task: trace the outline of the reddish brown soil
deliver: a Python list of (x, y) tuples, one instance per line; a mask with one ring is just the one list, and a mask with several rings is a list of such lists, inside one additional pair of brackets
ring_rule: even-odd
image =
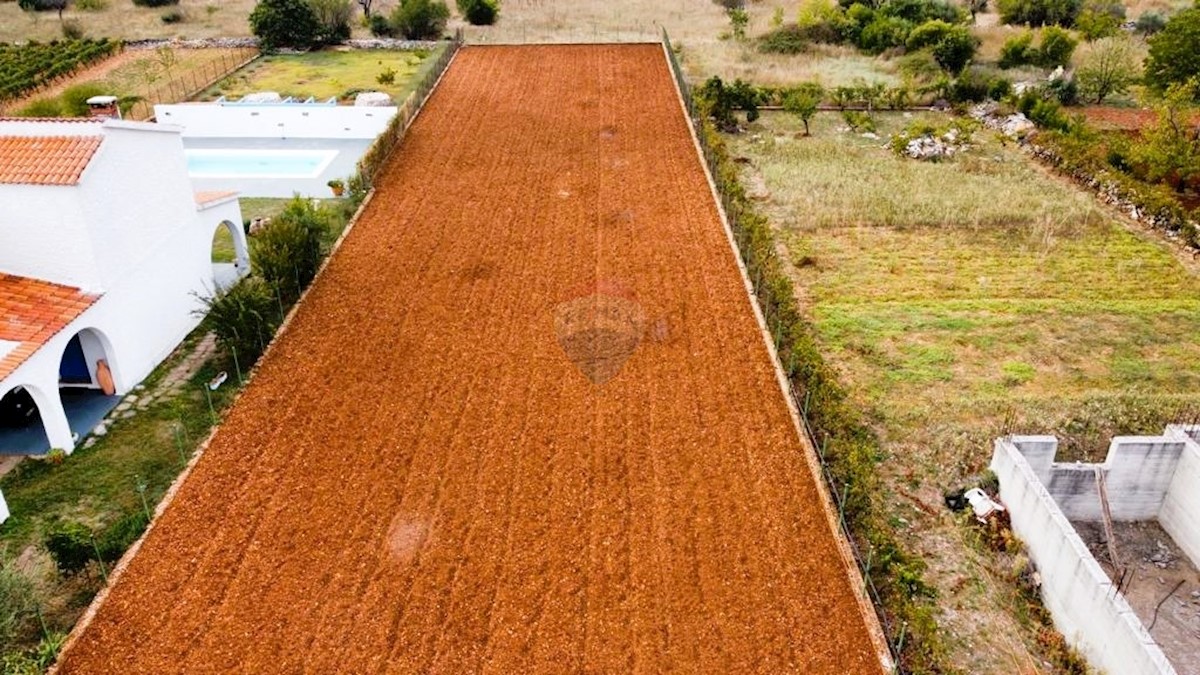
[(880, 672), (879, 663), (701, 170), (660, 47), (644, 46), (468, 47), (460, 55), (389, 166), (379, 191), (181, 489), (62, 664), (63, 673), (353, 672)]
[[(1137, 132), (1155, 123), (1157, 119), (1157, 113), (1152, 109), (1147, 108), (1143, 109), (1134, 108), (1092, 105), (1080, 109), (1088, 123), (1099, 129)], [(1193, 123), (1200, 123), (1200, 114), (1193, 118)]]

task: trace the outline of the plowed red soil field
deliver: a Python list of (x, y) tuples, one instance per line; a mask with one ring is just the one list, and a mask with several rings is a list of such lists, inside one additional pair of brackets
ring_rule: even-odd
[(660, 46), (625, 46), (466, 47), (460, 54), (388, 167), (375, 196), (140, 549), (60, 663), (65, 673), (597, 672), (880, 673), (878, 656), (797, 437), (691, 139)]

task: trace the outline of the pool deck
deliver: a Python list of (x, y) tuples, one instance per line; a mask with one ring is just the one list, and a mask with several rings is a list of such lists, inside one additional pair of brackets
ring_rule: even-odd
[(374, 140), (368, 139), (264, 139), (242, 138), (184, 138), (185, 149), (282, 150), (335, 150), (338, 154), (319, 176), (308, 178), (286, 177), (275, 178), (229, 177), (216, 178), (192, 177), (193, 188), (199, 191), (237, 190), (241, 197), (267, 197), (286, 198), (298, 193), (302, 196), (322, 198), (333, 196), (327, 182), (334, 178), (345, 179), (356, 171), (357, 162)]

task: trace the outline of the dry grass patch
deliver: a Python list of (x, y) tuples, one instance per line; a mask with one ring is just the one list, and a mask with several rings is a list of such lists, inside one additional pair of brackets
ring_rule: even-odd
[(763, 183), (770, 194), (763, 204), (780, 236), (822, 347), (882, 437), (894, 525), (927, 556), (957, 665), (967, 672), (1010, 673), (1036, 660), (1034, 637), (1019, 630), (1019, 617), (1006, 613), (1005, 591), (970, 551), (953, 519), (941, 506), (941, 493), (986, 467), (993, 437), (1008, 432), (1055, 433), (1064, 438), (1064, 454), (1100, 458), (1111, 434), (1157, 432), (1163, 422), (1200, 411), (1200, 376), (1193, 366), (1200, 358), (1200, 281), (1183, 267), (1165, 243), (1127, 228), (1086, 194), (1049, 174), (988, 132), (977, 132), (975, 149), (948, 162), (921, 163), (896, 157), (885, 146), (887, 135), (904, 127), (914, 116), (877, 114), (880, 139), (845, 132), (839, 114), (818, 114), (811, 139), (800, 137), (800, 121), (779, 113), (769, 113), (733, 142), (735, 152), (747, 158), (746, 177)]

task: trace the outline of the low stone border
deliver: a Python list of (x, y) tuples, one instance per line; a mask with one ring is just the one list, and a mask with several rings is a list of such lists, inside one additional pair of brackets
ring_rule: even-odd
[[(132, 40), (123, 42), (125, 49), (138, 50), (150, 50), (165, 47), (176, 49), (237, 48), (259, 47), (259, 40), (255, 37), (220, 37), (197, 39), (154, 39)], [(365, 38), (348, 40), (333, 46), (357, 50), (383, 49), (405, 51), (413, 51), (421, 49), (433, 49), (444, 43), (442, 41), (408, 40), (389, 38)], [(281, 53), (305, 53), (297, 50), (280, 50)]]

